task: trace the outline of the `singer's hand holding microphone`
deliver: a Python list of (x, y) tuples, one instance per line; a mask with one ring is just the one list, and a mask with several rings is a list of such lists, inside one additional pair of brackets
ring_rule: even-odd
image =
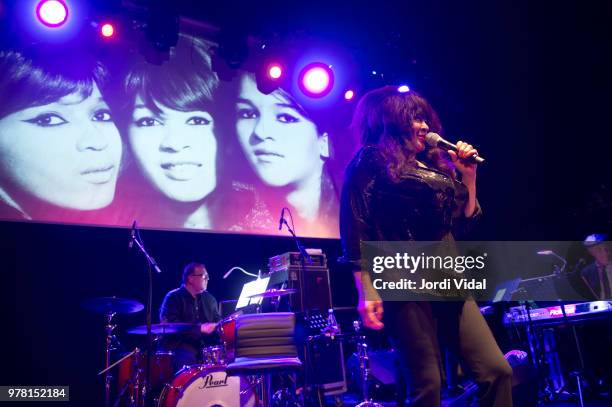
[(484, 162), (484, 158), (480, 157), (477, 150), (470, 144), (460, 141), (455, 144), (449, 142), (445, 140), (438, 134), (431, 132), (426, 135), (426, 140), (427, 144), (433, 147), (438, 147), (447, 150), (450, 157), (458, 171), (462, 174), (463, 182), (465, 183), (475, 181), (476, 175), (477, 164)]

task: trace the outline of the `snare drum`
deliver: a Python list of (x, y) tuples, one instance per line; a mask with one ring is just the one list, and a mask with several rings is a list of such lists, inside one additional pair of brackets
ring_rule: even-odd
[(190, 366), (180, 371), (171, 383), (164, 388), (159, 399), (158, 407), (253, 407), (257, 405), (257, 399), (255, 395), (254, 386), (250, 385), (248, 380), (241, 376), (227, 376), (225, 368), (221, 366), (214, 367), (196, 366)]
[(203, 365), (207, 367), (218, 366), (225, 366), (226, 364), (224, 347), (219, 345), (215, 346), (204, 347), (202, 350), (202, 361)]

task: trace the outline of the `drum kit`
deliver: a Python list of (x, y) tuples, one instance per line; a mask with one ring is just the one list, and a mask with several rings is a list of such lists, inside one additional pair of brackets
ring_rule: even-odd
[[(139, 406), (152, 405), (159, 407), (232, 406), (249, 407), (259, 405), (255, 387), (260, 383), (256, 377), (230, 376), (226, 374), (226, 364), (234, 358), (235, 328), (235, 321), (241, 311), (236, 312), (217, 323), (217, 330), (221, 339), (221, 344), (205, 347), (201, 350), (202, 364), (185, 366), (177, 372), (173, 372), (173, 351), (156, 351), (147, 359), (147, 353), (138, 347), (111, 363), (111, 354), (119, 349), (117, 338), (113, 333), (117, 327), (113, 319), (118, 314), (129, 314), (142, 311), (145, 307), (137, 301), (123, 298), (109, 297), (87, 299), (82, 305), (88, 311), (104, 315), (106, 339), (105, 346), (105, 368), (97, 374), (104, 375), (105, 391), (105, 406)], [(165, 335), (185, 333), (199, 329), (200, 324), (186, 323), (160, 323), (151, 325), (151, 330), (156, 342)], [(269, 298), (292, 294), (296, 290), (278, 289), (258, 294), (257, 297)], [(131, 335), (147, 336), (147, 325), (128, 328), (127, 333)], [(146, 366), (149, 358), (150, 383), (146, 383)]]
[[(184, 367), (175, 373), (173, 366), (174, 352), (158, 350), (151, 352), (151, 358), (147, 357), (147, 352), (137, 347), (111, 363), (111, 355), (120, 349), (114, 332), (117, 326), (112, 319), (118, 314), (128, 314), (140, 312), (144, 309), (144, 305), (134, 300), (112, 297), (103, 297), (86, 300), (82, 305), (87, 310), (104, 316), (106, 337), (105, 356), (105, 368), (97, 374), (104, 375), (105, 391), (105, 407), (116, 406), (142, 407), (146, 406), (167, 407), (228, 407), (232, 406), (251, 407), (260, 405), (261, 400), (256, 389), (262, 384), (259, 376), (227, 376), (227, 363), (234, 361), (236, 319), (243, 311), (237, 311), (217, 323), (217, 331), (222, 343), (201, 349), (201, 363)], [(339, 331), (327, 332), (330, 328), (338, 330), (337, 323), (334, 316), (333, 322), (320, 331), (321, 335), (309, 336), (306, 340), (311, 341), (320, 336), (341, 340), (357, 340), (357, 344), (364, 400), (359, 407), (381, 407), (376, 403), (369, 399), (367, 393), (369, 371), (366, 339), (360, 331), (358, 321), (354, 322), (355, 333), (340, 334)], [(200, 324), (172, 322), (168, 323), (151, 324), (150, 329), (156, 343), (166, 335), (180, 334), (199, 330)], [(278, 299), (282, 296), (296, 293), (295, 289), (271, 289), (251, 297)], [(147, 325), (126, 329), (129, 335), (147, 336)], [(286, 403), (280, 405), (296, 405), (296, 400), (290, 397)], [(149, 384), (147, 380), (147, 361), (149, 365)]]

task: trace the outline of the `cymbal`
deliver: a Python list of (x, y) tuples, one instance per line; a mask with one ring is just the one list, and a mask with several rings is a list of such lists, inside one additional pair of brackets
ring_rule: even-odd
[[(158, 324), (151, 324), (151, 332), (154, 334), (170, 334), (175, 333), (186, 332), (194, 330), (199, 329), (200, 324), (194, 323), (162, 323)], [(144, 325), (128, 328), (127, 332), (131, 334), (139, 334), (137, 335), (147, 334), (147, 327), (148, 326)]]
[(249, 296), (246, 298), (266, 298), (292, 294), (296, 293), (298, 291), (295, 289), (269, 289), (271, 290), (267, 290), (262, 293)]
[(219, 325), (221, 325), (221, 326), (226, 323), (236, 319), (238, 317), (242, 315), (243, 315), (244, 311), (241, 309), (236, 311), (235, 311), (221, 320), (220, 322), (219, 320)]
[(138, 312), (144, 309), (144, 305), (137, 301), (129, 299), (113, 297), (97, 297), (85, 300), (81, 305), (85, 309), (92, 312), (108, 315), (113, 313), (126, 314)]

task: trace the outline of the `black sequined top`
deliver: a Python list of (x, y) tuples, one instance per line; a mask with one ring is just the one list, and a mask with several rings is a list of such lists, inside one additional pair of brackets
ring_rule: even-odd
[(361, 241), (428, 241), (453, 240), (456, 236), (460, 238), (469, 230), (471, 225), (482, 213), (478, 204), (474, 216), (467, 218), (463, 214), (468, 195), (467, 187), (444, 173), (430, 168), (414, 167), (396, 181), (388, 176), (385, 159), (379, 149), (374, 146), (366, 146), (357, 153), (347, 168), (342, 192), (340, 210), (340, 231), (343, 247), (345, 262), (350, 263), (354, 271), (359, 269)]

